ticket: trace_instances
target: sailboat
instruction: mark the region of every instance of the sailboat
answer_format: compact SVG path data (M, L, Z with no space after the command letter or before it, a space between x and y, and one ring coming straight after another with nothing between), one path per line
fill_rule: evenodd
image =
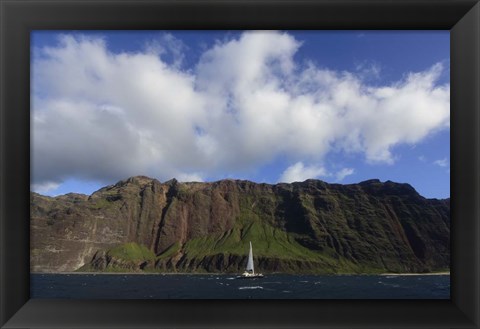
M236 277L241 279L254 278L263 278L264 276L263 274L259 273L255 273L254 269L253 254L252 244L250 240L250 248L247 265L245 272L240 276Z

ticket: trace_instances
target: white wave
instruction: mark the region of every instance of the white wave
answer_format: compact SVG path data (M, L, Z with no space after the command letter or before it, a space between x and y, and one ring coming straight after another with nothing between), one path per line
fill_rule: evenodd
M263 289L263 287L259 286L243 286L245 287L241 287L237 288L240 290L251 289Z

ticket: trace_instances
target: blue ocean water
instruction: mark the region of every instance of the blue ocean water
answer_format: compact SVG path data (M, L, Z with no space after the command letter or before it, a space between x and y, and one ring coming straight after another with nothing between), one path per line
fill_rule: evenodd
M119 274L31 274L31 298L102 299L450 299L450 275L416 275L412 276L380 275L296 275L273 274L261 279L238 279L233 275L222 275L150 274L129 275Z

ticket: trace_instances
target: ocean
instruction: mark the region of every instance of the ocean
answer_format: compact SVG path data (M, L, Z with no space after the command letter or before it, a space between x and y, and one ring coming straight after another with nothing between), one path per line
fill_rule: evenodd
M277 274L267 275L261 279L236 279L235 275L201 274L190 275L183 274L31 274L31 298L97 299L450 299L450 275L295 275Z

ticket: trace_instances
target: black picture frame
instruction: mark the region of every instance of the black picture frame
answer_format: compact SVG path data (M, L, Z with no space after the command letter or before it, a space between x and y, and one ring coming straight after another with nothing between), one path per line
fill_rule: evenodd
M0 0L1 48L0 175L0 327L5 328L126 328L254 327L258 328L331 327L352 327L479 328L479 274L480 132L480 5L477 0L335 0L273 0L269 1L205 0L154 1L112 0L85 1L65 0ZM29 299L29 214L30 156L29 92L30 84L30 31L36 29L131 29L135 30L176 29L379 29L425 30L444 29L451 31L451 204L452 226L451 300L266 300L156 300L55 300Z

